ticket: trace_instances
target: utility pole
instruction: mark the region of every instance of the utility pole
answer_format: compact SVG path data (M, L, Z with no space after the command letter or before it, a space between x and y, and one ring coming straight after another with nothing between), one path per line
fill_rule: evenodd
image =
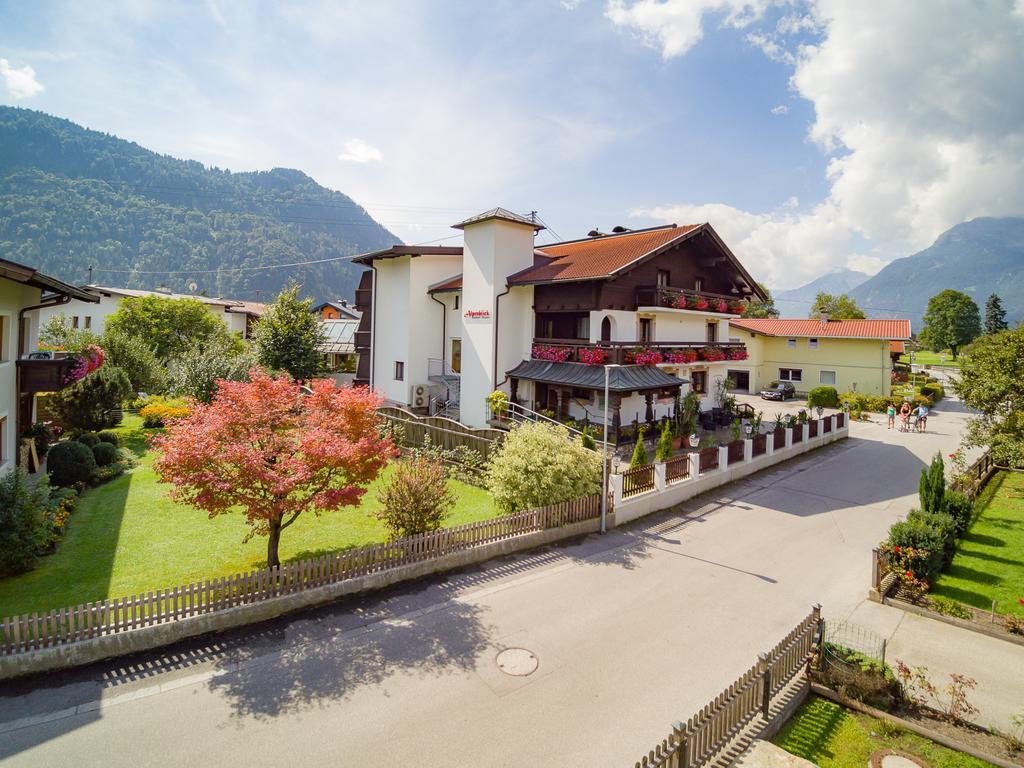
M93 283L93 274L94 266L89 266L88 269L88 279L87 284L92 285Z

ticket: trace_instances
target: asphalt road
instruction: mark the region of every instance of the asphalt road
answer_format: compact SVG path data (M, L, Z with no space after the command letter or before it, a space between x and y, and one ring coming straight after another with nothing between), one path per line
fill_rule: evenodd
M0 762L10 766L303 765L501 766L630 765L652 744L731 681L820 601L827 616L848 617L860 607L869 585L870 549L915 502L920 469L936 451L953 451L964 419L954 405L932 417L930 435L887 432L882 424L854 424L851 438L603 536L598 535L261 626L148 655L6 686L0 697ZM498 670L496 654L509 647L529 649L540 661L536 672L522 678Z

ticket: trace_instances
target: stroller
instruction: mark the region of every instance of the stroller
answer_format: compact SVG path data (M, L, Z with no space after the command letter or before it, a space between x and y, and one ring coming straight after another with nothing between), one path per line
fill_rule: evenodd
M920 432L919 424L920 418L917 412L913 412L910 416L909 423L909 431L914 432Z

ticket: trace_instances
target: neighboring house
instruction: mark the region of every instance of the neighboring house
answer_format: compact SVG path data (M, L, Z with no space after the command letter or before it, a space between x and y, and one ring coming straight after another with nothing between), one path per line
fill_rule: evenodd
M333 319L331 320L321 320L320 325L324 335L324 342L320 348L325 369L332 372L349 371L354 372L356 365L356 354L354 342L354 337L359 321L352 319Z
M40 326L44 325L54 316L63 315L73 328L91 331L96 334L103 334L107 318L117 310L123 298L153 296L175 299L194 299L204 304L211 313L223 321L231 332L236 332L244 338L248 338L253 322L265 312L265 305L260 303L176 293L165 291L150 291L90 285L84 288L99 296L99 304L93 304L74 300L63 306L41 309L38 313Z
M841 392L854 391L878 395L890 395L894 343L902 343L911 338L910 320L737 319L731 322L733 337L745 343L749 353L748 360L730 366L728 373L740 391L758 392L774 381L791 381L798 392L805 393L818 386L833 386Z
M21 264L0 258L0 472L5 472L17 464L18 435L33 421L36 392L61 390L65 378L74 362L70 360L30 360L25 357L37 350L39 325L33 311L46 307L58 307L74 301L88 307L99 299L86 290L73 287Z
M724 379L728 359L745 357L744 344L729 342L729 321L739 315L743 298L764 298L755 282L709 224L617 231L550 245L534 246L535 233L543 228L534 221L498 208L454 225L464 232L464 246L397 246L354 258L369 267L356 294L356 305L364 313L355 339L359 362L356 382L376 388L391 402L427 411L434 401L458 402L460 420L471 426L485 426L490 416L485 397L500 387L517 405L601 424L603 417L604 363L615 363L609 370L609 420L612 430L631 421L650 421L672 412L674 398L692 389L700 394L708 408L716 380Z
M311 308L311 311L319 316L321 320L352 320L359 321L361 314L354 307L350 306L347 300L343 299L335 302L325 302Z

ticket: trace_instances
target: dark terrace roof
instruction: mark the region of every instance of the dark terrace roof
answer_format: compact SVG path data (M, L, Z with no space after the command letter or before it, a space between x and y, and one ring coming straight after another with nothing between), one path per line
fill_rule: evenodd
M701 225L696 224L680 226L672 225L615 235L608 235L549 245L536 249L536 264L507 278L509 285L516 285L606 278L628 267L639 260L667 247L698 229Z
M604 390L604 367L574 363L531 360L522 362L513 369L507 372L507 376L534 381L557 384L592 390ZM655 366L639 365L611 367L609 373L609 390L621 393L637 391L658 390L679 386L689 381L672 375Z
M0 277L32 286L49 292L68 296L75 299L93 303L99 302L100 297L94 293L85 289L72 286L54 278L39 272L32 268L6 259L0 259Z
M368 266L374 259L395 258L405 255L415 256L434 255L462 255L463 251L462 246L408 246L399 244L388 248L355 256L350 261Z

